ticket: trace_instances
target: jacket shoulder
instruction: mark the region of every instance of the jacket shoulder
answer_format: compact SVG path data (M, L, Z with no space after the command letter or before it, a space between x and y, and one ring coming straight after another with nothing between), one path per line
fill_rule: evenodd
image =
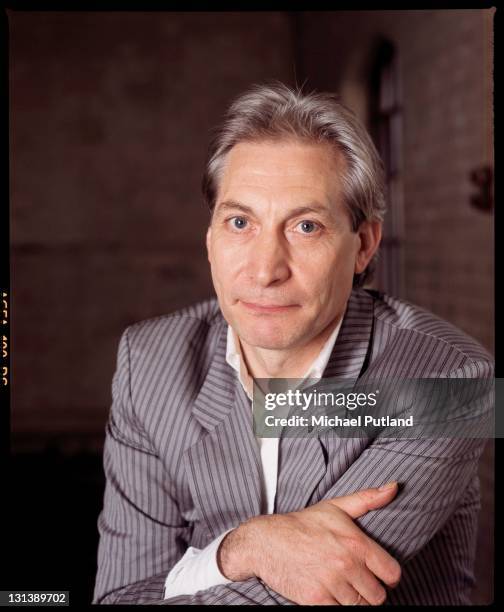
M156 382L178 379L183 384L182 372L191 370L191 383L195 386L208 369L220 335L227 326L216 299L212 298L198 303L169 314L151 318L132 324L125 330L121 339L121 345L125 345L127 349L133 395L136 389L140 395L135 399L140 400L145 399L146 386L153 390Z
M408 354L414 355L416 364L422 364L421 370L430 369L432 373L441 374L461 369L472 371L474 376L489 375L493 368L493 357L478 341L451 323L421 307L404 300L376 291L369 291L374 300L375 325L380 335L389 338L391 345L402 351L405 363Z
M201 335L209 334L214 329L219 328L226 323L222 315L216 297L186 307L171 313L143 320L130 325L124 332L128 337L130 346L147 349L152 345L160 342L165 343L165 349L185 341L186 343L197 337L201 340Z
M191 325L195 326L202 325L219 325L224 321L216 298L209 298L170 313L153 317L131 324L127 329L128 333L132 336L142 333L149 329L153 329L176 328L181 325Z

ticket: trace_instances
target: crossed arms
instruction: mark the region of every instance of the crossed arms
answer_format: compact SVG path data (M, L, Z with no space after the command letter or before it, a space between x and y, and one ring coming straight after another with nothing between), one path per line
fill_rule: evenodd
M362 596L361 603L383 603L386 593L378 578L389 586L395 585L401 576L400 568L417 554L444 525L459 505L466 490L474 478L484 441L472 439L436 440L378 440L369 446L327 492L322 502L290 514L255 517L227 535L218 554L223 572L236 583L215 586L192 595L182 595L163 601L164 586L167 574L183 555L191 540L192 525L182 517L161 460L150 444L132 408L127 360L122 360L114 376L113 402L108 424L104 455L104 464L107 480L103 510L99 519L100 541L94 603L233 604L353 603L357 599L355 592ZM400 492L394 486L387 492L369 491L356 496L352 494L389 481L401 482ZM313 562L303 577L299 571L301 558ZM310 542L316 554L309 558Z

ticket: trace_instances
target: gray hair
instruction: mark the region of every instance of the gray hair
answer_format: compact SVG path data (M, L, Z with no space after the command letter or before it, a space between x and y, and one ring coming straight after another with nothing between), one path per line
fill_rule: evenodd
M370 136L352 111L341 103L337 95L328 93L304 93L299 89L295 90L277 82L272 84L254 86L234 100L224 117L223 121L215 130L208 151L202 186L204 198L211 212L215 207L219 183L227 154L237 143L292 139L318 143L328 143L343 155L346 163L346 170L341 178L344 204L350 216L352 231L357 231L363 221L383 221L386 209L385 185L383 164ZM376 255L363 273L354 276L354 286L361 286L371 278L375 264Z

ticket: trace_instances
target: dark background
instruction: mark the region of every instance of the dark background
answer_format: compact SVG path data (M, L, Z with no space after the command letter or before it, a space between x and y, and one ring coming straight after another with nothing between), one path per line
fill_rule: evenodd
M275 79L338 92L368 126L388 160L392 204L376 286L418 304L451 321L494 352L493 216L488 198L475 203L479 188L471 180L471 172L492 166L492 10L389 11L209 13L201 12L9 12L11 309L11 523L12 546L2 588L71 589L71 601L90 601L96 568L97 520L103 493L101 455L119 335L129 323L171 311L213 294L203 239L209 217L198 190L209 132L233 97L254 82ZM490 442L480 466L483 497L476 568L478 581L473 601L484 603L493 599L493 446ZM378 83L392 85L394 104L380 111Z

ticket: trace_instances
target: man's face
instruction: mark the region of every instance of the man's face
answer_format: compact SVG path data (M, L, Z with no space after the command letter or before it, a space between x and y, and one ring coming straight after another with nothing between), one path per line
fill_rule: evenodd
M339 159L329 145L266 141L258 143L240 143L231 150L226 160L211 224L207 234L207 246L213 281L223 315L241 339L251 346L267 349L286 350L307 346L343 315L351 291L354 272L362 272L370 258L362 255L361 235L351 231L350 219L343 205L340 178L344 169L343 158Z

